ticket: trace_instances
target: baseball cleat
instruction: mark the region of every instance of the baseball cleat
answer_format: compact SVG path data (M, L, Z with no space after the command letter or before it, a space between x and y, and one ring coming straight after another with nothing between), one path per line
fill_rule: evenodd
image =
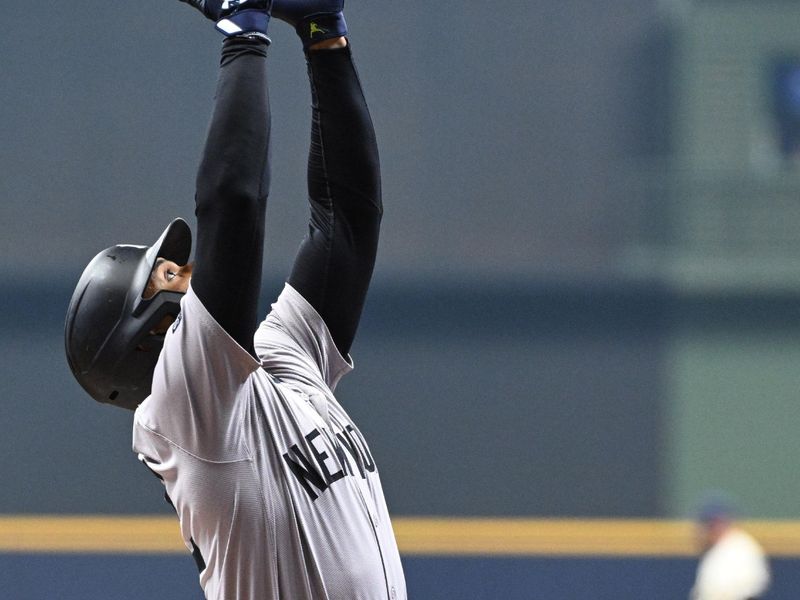
M344 0L273 0L271 13L276 18L286 22L293 26L300 37L305 48L324 40L347 35L347 28L343 13Z

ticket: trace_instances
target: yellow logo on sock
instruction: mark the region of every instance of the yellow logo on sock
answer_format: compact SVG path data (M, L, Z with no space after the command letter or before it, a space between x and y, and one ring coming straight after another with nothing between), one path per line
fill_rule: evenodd
M309 38L313 38L314 34L319 33L323 34L327 33L327 30L320 28L315 22L311 22L310 25L310 33Z

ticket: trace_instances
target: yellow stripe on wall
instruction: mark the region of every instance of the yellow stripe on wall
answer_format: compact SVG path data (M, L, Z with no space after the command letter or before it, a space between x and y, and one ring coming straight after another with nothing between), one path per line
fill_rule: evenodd
M686 521L650 520L562 519L492 519L403 518L394 520L399 547L404 554L542 556L646 556L659 557L696 555L694 523ZM756 537L771 556L800 556L800 521L747 521L740 525Z
M176 517L149 517L127 516L101 517L93 516L0 516L0 552L31 553L49 552L58 553L137 553L150 554L187 552L182 542Z
M404 555L586 557L683 557L696 555L693 524L688 521L646 520L486 518L425 518L397 517L393 522L400 550ZM1 516L0 521L0 553L91 553L158 554L186 553L175 517L129 516L100 517L96 516ZM744 521L741 526L760 541L769 555L775 557L800 557L800 521Z

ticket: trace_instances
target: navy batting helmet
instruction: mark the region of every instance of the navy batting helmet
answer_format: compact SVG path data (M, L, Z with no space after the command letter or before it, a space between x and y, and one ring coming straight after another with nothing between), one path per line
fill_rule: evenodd
M153 332L154 327L167 315L178 316L182 293L163 291L146 300L142 297L157 258L161 257L181 265L187 264L191 249L191 232L185 221L175 218L152 246L117 245L100 252L85 269L77 285L68 308L65 327L65 345L68 362L73 374L80 384L95 400L134 410L150 393L153 371L163 345L164 335Z

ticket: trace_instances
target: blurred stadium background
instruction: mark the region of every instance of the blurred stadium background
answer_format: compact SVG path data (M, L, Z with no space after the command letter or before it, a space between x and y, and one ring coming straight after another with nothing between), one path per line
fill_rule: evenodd
M738 497L744 516L771 556L775 581L768 600L794 599L800 586L800 480L797 476L800 354L800 4L787 0L557 0L404 4L347 0L352 40L379 135L384 173L385 231L374 285L354 350L357 372L341 384L341 396L370 441L394 515L413 599L670 599L687 597L696 565L689 518L704 489L723 489ZM0 90L0 396L2 472L0 498L0 597L20 599L200 598L193 562L177 545L177 530L156 482L130 454L130 414L93 404L71 378L62 351L62 316L83 265L101 248L117 242L150 243L171 216L191 217L194 174L213 97L219 40L206 22L177 1L4 4ZM276 295L304 228L308 98L302 57L293 34L277 21L272 28L273 177L263 307Z

